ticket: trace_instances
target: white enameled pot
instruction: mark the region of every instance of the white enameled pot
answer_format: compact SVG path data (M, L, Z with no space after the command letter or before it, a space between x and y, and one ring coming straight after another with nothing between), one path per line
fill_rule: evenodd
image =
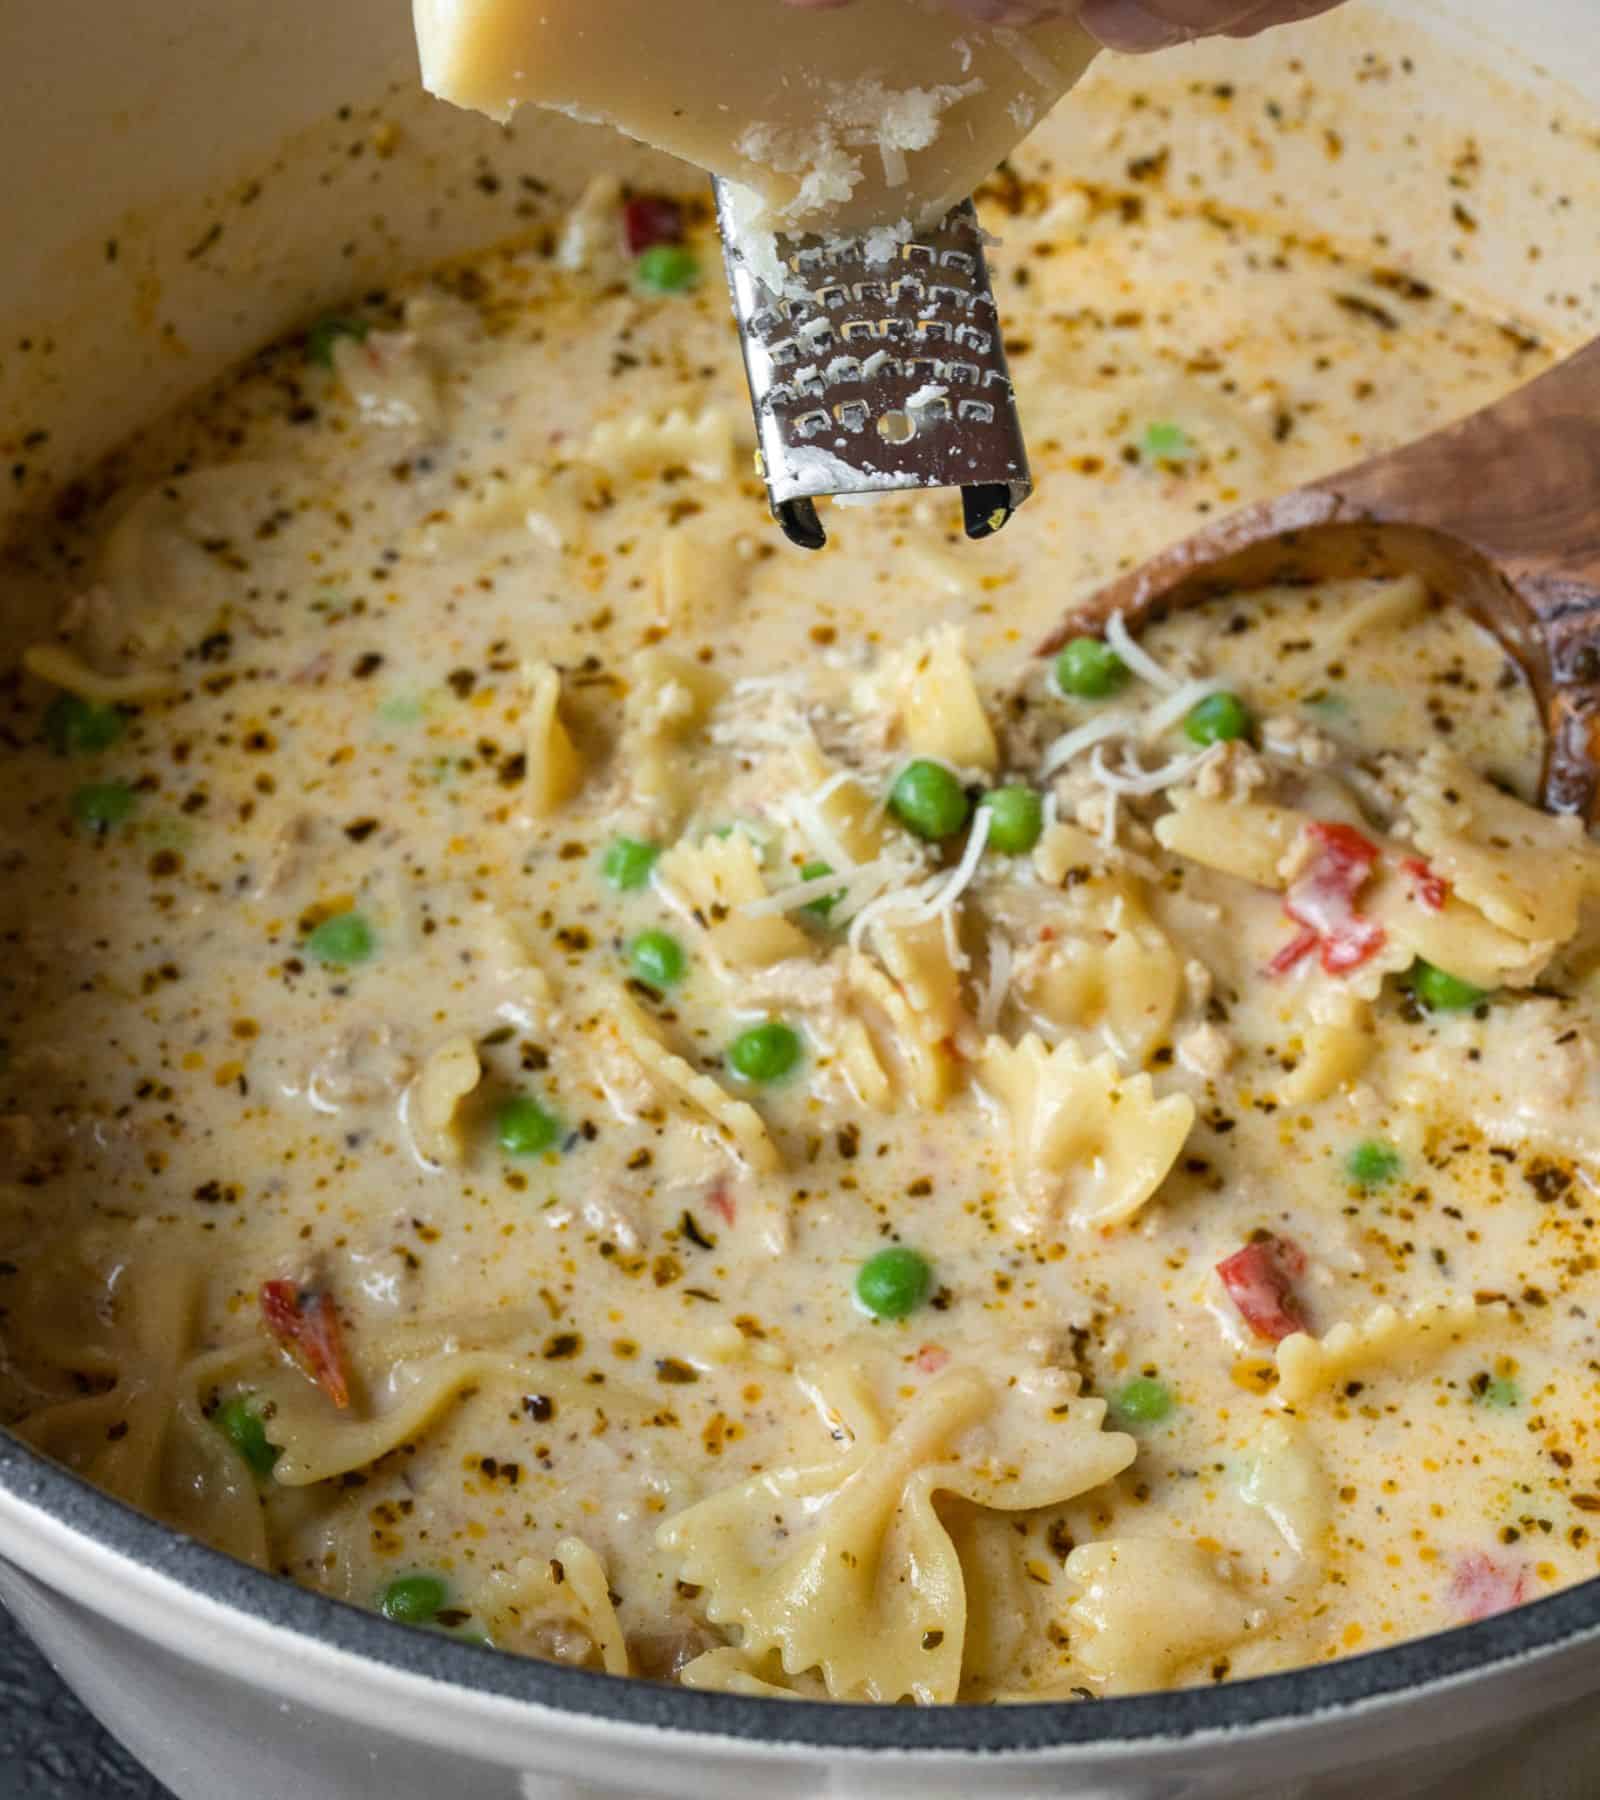
M185 1800L262 1795L300 1800L607 1800L616 1796L1081 1796L1085 1800L1334 1800L1338 1796L1592 1796L1600 1760L1600 1580L1479 1625L1317 1669L1210 1690L1084 1705L931 1710L797 1706L623 1683L401 1630L228 1561L111 1502L0 1433L0 1593L94 1711ZM418 97L405 0L141 0L5 0L0 22L0 512L36 504L129 429L263 340L393 271L502 238L553 212L602 158L644 177L651 159L562 119L527 118L509 135ZM1281 130L1252 166L1221 143L1185 146L1213 190L1289 220L1315 216L1336 238L1402 248L1411 266L1492 302L1518 323L1569 338L1600 329L1600 7L1595 0L1359 0L1332 21L1269 41L1172 53L1140 75L1153 94L1203 79L1269 83L1302 108L1304 128ZM1096 150L1067 105L1047 127L1059 158L1092 173ZM1449 173L1472 145L1471 231L1462 226ZM1588 129L1551 131L1556 113Z

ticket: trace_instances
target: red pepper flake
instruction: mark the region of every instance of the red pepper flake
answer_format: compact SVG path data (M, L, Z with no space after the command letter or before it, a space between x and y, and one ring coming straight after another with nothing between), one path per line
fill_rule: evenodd
M1290 1239L1263 1234L1216 1265L1216 1273L1247 1324L1258 1336L1275 1343L1308 1326L1293 1283L1306 1268L1306 1256Z
M1401 860L1400 868L1410 878L1409 897L1431 911L1443 910L1451 892L1450 882L1433 871L1427 862L1419 858L1412 857Z
M633 256L657 245L677 245L683 242L685 231L683 211L677 202L669 198L654 196L637 196L624 203L623 226L628 250Z
M1320 952L1320 965L1327 974L1346 974L1371 958L1387 940L1382 925L1357 913L1354 901L1371 876L1380 855L1379 847L1350 825L1316 820L1307 827L1307 834L1316 848L1312 859L1292 883L1285 897L1285 913L1306 930L1275 956L1268 966L1269 973L1281 974L1308 954L1312 946L1304 941L1307 932Z
M349 1374L338 1317L330 1292L301 1289L288 1280L270 1280L262 1284L259 1293L260 1308L267 1330L311 1380L321 1388L339 1410L348 1407L350 1398Z
M1469 1552L1456 1561L1450 1589L1451 1600L1462 1618L1472 1621L1480 1620L1520 1605L1526 1597L1527 1573L1525 1569L1506 1566L1484 1552Z
M718 1178L707 1195L707 1206L728 1225L734 1225L736 1214L736 1208L725 1179Z
M949 1351L938 1345L929 1343L920 1347L914 1358L914 1365L922 1374L933 1375L939 1373L951 1360Z

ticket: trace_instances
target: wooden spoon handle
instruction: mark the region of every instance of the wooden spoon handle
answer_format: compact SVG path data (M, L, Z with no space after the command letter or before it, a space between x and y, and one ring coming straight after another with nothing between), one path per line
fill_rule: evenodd
M1316 489L1339 496L1349 513L1441 530L1482 552L1513 584L1557 582L1600 590L1600 343L1599 339L1499 403L1402 450L1314 484Z

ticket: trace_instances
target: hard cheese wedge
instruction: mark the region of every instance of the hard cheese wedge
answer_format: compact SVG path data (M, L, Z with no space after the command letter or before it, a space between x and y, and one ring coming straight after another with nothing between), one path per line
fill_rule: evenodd
M969 194L1083 72L1094 54L1093 40L1070 18L1021 29L965 22L941 0L858 0L841 8L794 7L777 0L414 0L424 85L445 99L503 120L526 101L608 124L752 189L770 227L853 231L906 219L921 225Z

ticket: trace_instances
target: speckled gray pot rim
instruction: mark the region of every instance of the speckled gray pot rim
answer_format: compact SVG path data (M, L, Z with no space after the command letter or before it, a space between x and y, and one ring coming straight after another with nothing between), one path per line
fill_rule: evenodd
M629 1726L818 1750L1032 1755L1069 1747L1129 1748L1312 1722L1375 1702L1398 1700L1600 1636L1600 1577L1479 1623L1314 1667L1207 1688L1096 1701L996 1706L884 1707L763 1700L609 1677L396 1626L377 1614L313 1592L215 1551L109 1496L0 1430L0 1489L140 1568L259 1623L388 1669L482 1695Z

